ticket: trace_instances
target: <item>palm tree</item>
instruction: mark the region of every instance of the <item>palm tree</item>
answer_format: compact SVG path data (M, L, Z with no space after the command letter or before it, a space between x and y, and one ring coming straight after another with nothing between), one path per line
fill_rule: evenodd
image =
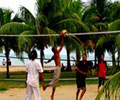
M119 82L120 78L120 72L117 72L117 73L111 76L107 81L100 91L95 100L100 100L103 95L104 92L105 94L105 95L104 99L107 100L119 100L120 94L119 93L120 89L119 91L120 87L120 80Z
M116 73L112 76L111 77L106 83L103 88L102 88L100 92L96 98L96 100L100 100L101 97L104 92L106 96L105 98L108 99L118 99L115 97L120 95L116 93L118 92L116 91L119 91L119 87L120 85L118 79L119 81L119 77L120 73L120 72ZM115 54L115 52L119 52L120 48L119 44L120 42L120 35L114 34L113 35L109 35L105 36L99 40L98 45L101 45L99 46L107 44L108 46L109 44L109 42L114 42L111 44L115 44L112 46L110 44L109 48L110 47L112 51L109 51L113 53L114 56ZM111 23L110 22L109 29L111 31L120 30L119 26L120 20L119 19L115 21ZM114 61L114 66L115 64L115 59Z
M12 13L14 12L8 9L4 9L0 8L0 34L3 35L8 35L13 34L13 35L17 34L17 35L22 32L26 30L31 30L31 28L24 24L20 24L21 21L22 23L22 21L19 17L17 13L12 19ZM7 67L7 72L6 76L7 78L11 77L9 75L9 67L8 62L10 50L12 50L16 52L18 52L18 49L16 44L17 44L17 38L13 37L1 37L0 40L0 47L1 45L0 49L3 51L5 51L5 54L7 62L6 69ZM15 45L12 44L16 43Z
M115 2L113 3L108 7L110 8L106 10L111 13L108 14L109 17L107 19L109 20L107 20L109 24L108 23L109 28L108 26L108 31L114 31L119 30L119 15L118 14L120 10L120 3L119 2ZM106 50L112 54L113 66L115 66L115 53L117 48L119 52L118 46L119 47L118 43L117 43L116 42L116 37L118 36L114 35L109 35L104 37L103 35L103 38L100 39L97 44L102 45L104 44L104 47L106 47ZM118 39L117 41L118 42ZM118 57L119 59L119 56Z
M119 93L118 95L120 85L119 82L119 78L120 72L118 72L116 73L110 77L108 81L106 82L104 86L101 90L97 97L96 96L96 100L100 100L101 97L104 92L105 94L105 99L110 99L108 100L113 99L117 100L119 96ZM103 43L99 42L99 44L107 43L113 41L114 45L115 49L114 47L114 52L113 52L115 55L115 52L120 52L119 49L120 51L120 45L119 47L120 39L120 35L118 34L114 35L111 35L103 37L101 40L104 40ZM120 30L119 25L120 27L120 20L118 18L120 17L118 16L119 17L115 19L117 20L113 19L113 23L112 21L109 25L109 30L112 31ZM114 12L119 11L119 3L114 3L113 3L112 7L114 7L110 10L112 11L113 8L114 10L116 11ZM114 16L112 18L115 16L115 12L114 14L112 13L111 13L112 15L110 16ZM118 4L118 6L116 5ZM117 13L116 14L117 16ZM108 41L105 41L106 40ZM119 55L118 56L119 58Z
M20 51L18 49L17 42L18 44L17 39L16 37L2 37L0 38L1 44L1 49L4 50L5 50L5 54L7 62L7 68L6 66L7 70L6 78L10 78L9 71L9 67L8 62L10 50L12 50L16 52ZM22 32L26 30L30 30L31 28L29 26L22 24L21 24L17 22L12 22L8 23L4 25L1 26L0 31L0 35L10 35L10 34L14 35L18 35Z
M107 31L108 29L108 20L110 20L109 17L110 13L110 9L109 8L111 4L111 3L106 0L91 0L90 6L85 7L83 10L83 12L82 21L87 24L90 28L90 31L94 32ZM97 47L96 49L96 46L97 42L101 37L103 35L97 35L95 36L93 35L88 38L91 38L93 44L94 43L95 59L95 66L96 64L97 57L99 61L100 52L101 53L104 53L105 48L104 50L103 48L103 50ZM102 51L103 52L100 51L102 50Z
M71 1L60 0L56 2L55 0L49 1L44 1L44 2L41 0L37 0L36 5L37 5L36 7L37 11L35 12L37 12L36 17L32 17L32 14L26 9L28 8L22 7L22 11L21 15L22 15L24 20L26 20L25 22L27 22L26 24L28 23L29 25L29 21L28 20L33 18L36 23L32 25L34 26L36 31L35 30L36 34L47 34L60 33L61 30L66 29L70 32L75 32L82 30L88 31L88 27L84 25L85 24L81 22L79 16L74 12L75 13L68 11L70 12L67 12L69 7L69 2ZM40 38L37 38L36 44L35 42L37 48L39 49L43 52L40 54L43 54L44 47L46 47L48 45L52 46L53 45L56 43L57 39L57 37L49 37L45 38L44 37ZM74 39L73 37L72 41ZM43 57L42 55L41 58ZM27 20L26 19L27 17Z
M58 22L53 25L53 27L58 29L58 26L60 30L65 29L67 29L69 33L70 31L71 33L82 32L88 32L89 30L89 28L82 22L80 18L81 18L81 14L82 4L80 0L76 0L75 2L74 0L70 2L69 3L59 18L57 16L57 20L59 20ZM74 42L72 43L71 41L71 44L69 44L71 39L65 39L68 40L64 42L66 42L65 45L67 53L67 70L71 70L70 61L70 53L73 51L71 47L70 46L74 47L72 48L77 48L72 46L74 46ZM77 50L79 49L73 49L76 50L77 54L79 54L81 50L82 49ZM80 44L78 47L82 48L81 47ZM62 21L61 19L62 17ZM83 49L82 50L83 52Z

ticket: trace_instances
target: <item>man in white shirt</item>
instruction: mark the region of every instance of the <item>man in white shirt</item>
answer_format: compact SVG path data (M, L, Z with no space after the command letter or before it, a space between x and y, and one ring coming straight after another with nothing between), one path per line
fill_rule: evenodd
M34 94L34 100L41 100L40 92L39 87L39 76L40 74L40 78L42 82L42 84L43 90L45 86L44 83L43 70L41 64L39 60L37 60L37 54L36 50L33 50L31 53L31 59L26 66L26 88L27 86L26 93L26 100L32 100L32 94Z

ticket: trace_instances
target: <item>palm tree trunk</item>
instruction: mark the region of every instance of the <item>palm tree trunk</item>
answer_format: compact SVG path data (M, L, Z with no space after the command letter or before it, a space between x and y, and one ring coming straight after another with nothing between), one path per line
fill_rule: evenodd
M5 54L7 62L6 67L7 69L6 78L10 78L9 71L9 63L8 65L9 53L10 51L7 47L5 50Z
M94 58L95 61L95 68L97 64L97 60L96 49L95 50L95 57L94 55L95 59Z
M44 49L41 49L40 52L41 56L40 54L41 58L40 56L42 67L44 66L43 59L44 61Z
M71 71L70 58L70 50L68 49L66 49L67 53L67 71Z
M118 68L119 66L119 57L120 51L118 51Z
M116 66L115 58L115 54L113 52L112 55L112 62L113 66Z
M77 62L80 61L80 52L77 52L76 50L76 56Z

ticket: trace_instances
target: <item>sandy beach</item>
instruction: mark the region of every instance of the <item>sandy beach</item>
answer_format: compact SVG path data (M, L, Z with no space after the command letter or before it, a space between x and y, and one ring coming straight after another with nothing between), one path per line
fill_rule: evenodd
M69 86L65 86L57 87L57 88L55 96L55 100L75 100L76 89L76 85L67 85ZM24 88L19 88L21 89L16 88L15 89L11 89L7 91L3 92L0 92L0 100L24 100L25 98L26 89ZM95 100L95 98L97 94L97 85L87 85L87 91L83 98L83 100ZM50 100L51 88L52 87L48 88L46 91L42 91L42 89L40 89L41 91L42 100ZM33 98L32 100L34 100Z
M55 100L75 100L76 90L76 85L67 85L58 87L57 88L55 96ZM1 92L0 90L0 100L25 100L25 96L26 90L25 88L16 88L12 89L7 90L9 91ZM97 95L97 85L87 85L87 91L84 97L83 96L83 100L95 100L95 98ZM49 88L45 91L44 91L41 89L40 88L41 92L42 100L50 100L51 91L51 87ZM24 71L26 70L25 66L11 66L9 67L10 71L11 72L20 71ZM6 67L0 66L0 72L4 72L6 71ZM45 70L52 70L55 68L53 67L46 67ZM34 100L33 98L32 100Z

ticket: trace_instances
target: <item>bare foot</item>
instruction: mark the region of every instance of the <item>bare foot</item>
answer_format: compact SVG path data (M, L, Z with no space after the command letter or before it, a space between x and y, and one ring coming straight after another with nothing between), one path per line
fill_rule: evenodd
M44 88L44 92L46 90L47 86L47 84Z
M54 100L53 96L51 96L51 100Z
M49 84L47 85L45 85L44 90L44 92L47 88L47 87L51 86Z

